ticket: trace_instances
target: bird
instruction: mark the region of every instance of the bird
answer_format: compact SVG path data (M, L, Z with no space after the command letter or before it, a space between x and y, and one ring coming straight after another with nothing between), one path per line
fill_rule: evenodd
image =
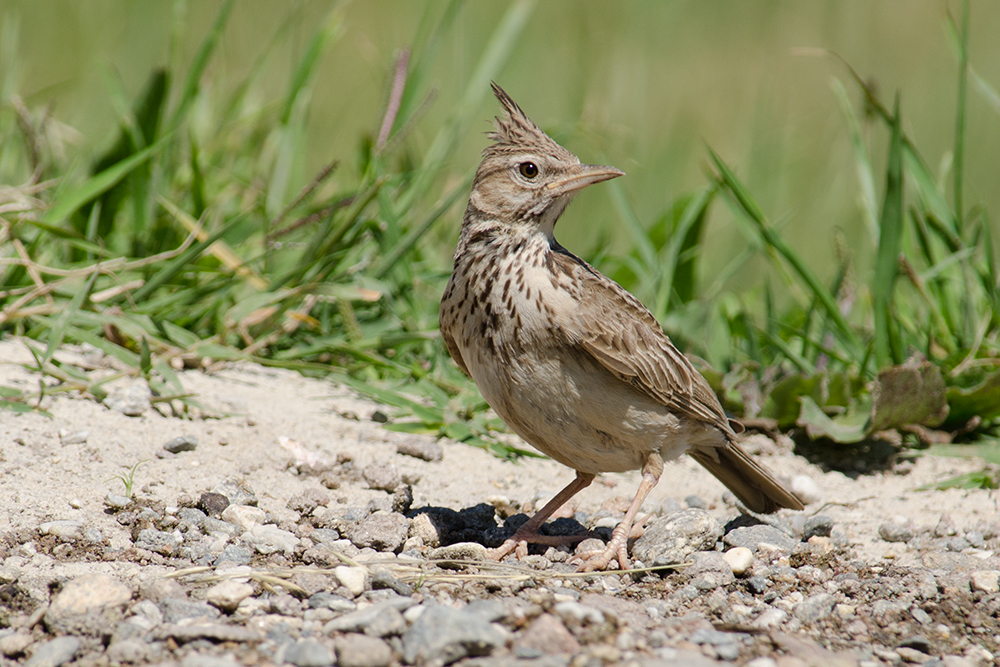
M751 512L772 513L780 508L803 509L802 503L739 445L737 434L745 430L740 422L729 419L707 381L671 341L654 316L635 296L557 242L554 227L573 197L585 187L625 175L615 167L586 164L543 132L495 81L491 88L502 108L474 178L454 256L454 266L440 303L439 321L442 340L458 368L473 380L485 400L512 431L540 452L576 471L575 478L515 531L512 537L487 553L491 559L527 556L527 544L560 545L586 537L542 535L538 530L555 511L592 482L599 473L641 470L641 481L622 521L616 526L605 549L582 555L581 572L630 567L626 545L643 501L657 483L666 462L687 453L723 483Z

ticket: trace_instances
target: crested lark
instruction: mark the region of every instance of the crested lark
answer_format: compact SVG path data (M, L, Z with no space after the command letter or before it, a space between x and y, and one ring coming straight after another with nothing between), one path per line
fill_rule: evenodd
M688 453L730 489L751 511L772 512L782 507L802 510L802 504L738 445L736 435L743 425L728 419L707 382L670 341L650 312L630 293L561 246L554 237L555 223L579 189L625 174L614 167L586 165L540 130L496 83L492 88L504 110L476 175L454 257L454 270L441 302L440 329L449 352L460 368L474 380L485 399L514 432L540 451L577 471L576 478L490 555L498 560L514 551L519 558L527 553L526 543L561 544L575 538L539 535L538 530L549 516L602 472L643 470L638 491L604 552L592 555L581 565L583 570L605 569L615 558L623 569L628 568L627 540L639 508L663 471L663 462Z

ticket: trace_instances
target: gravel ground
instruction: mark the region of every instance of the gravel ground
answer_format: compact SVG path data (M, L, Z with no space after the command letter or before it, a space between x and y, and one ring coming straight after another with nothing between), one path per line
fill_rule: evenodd
M119 380L104 405L63 394L47 396L41 405L51 415L0 413L0 665L182 664L186 667L287 664L299 667L461 664L542 666L615 664L796 666L921 664L954 667L1000 664L1000 515L996 491L915 491L923 484L978 469L982 462L921 456L876 473L849 475L822 469L791 453L790 443L752 435L746 445L810 501L806 511L759 519L740 514L723 488L689 459L670 464L646 504L646 532L630 546L636 567L653 570L577 576L571 549L541 548L520 562L486 563L483 545L496 545L574 476L567 468L543 459L508 464L469 446L387 431L380 422L393 413L328 382L240 363L214 373L184 372L181 380L203 407L195 418L177 418L169 403L153 401L142 381ZM601 476L550 529L554 532L593 532L577 549L592 549L609 536L639 482L636 474ZM0 385L36 388L41 379L21 366L32 360L21 341L0 341ZM114 371L113 364L93 351L66 349L59 360Z

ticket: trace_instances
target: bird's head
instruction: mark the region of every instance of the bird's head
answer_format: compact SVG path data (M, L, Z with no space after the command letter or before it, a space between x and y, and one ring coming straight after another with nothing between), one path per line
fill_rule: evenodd
M477 170L470 199L470 210L477 210L480 216L512 225L528 224L538 227L550 237L556 221L575 194L586 186L623 175L622 171L613 167L582 164L575 155L558 144L533 123L503 89L494 83L491 88L505 110L503 117L496 117L496 130L489 135L495 142L484 150L482 162Z

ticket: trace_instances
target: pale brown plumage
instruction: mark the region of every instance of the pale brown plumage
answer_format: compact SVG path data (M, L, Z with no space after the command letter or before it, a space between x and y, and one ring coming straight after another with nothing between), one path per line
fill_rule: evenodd
M444 342L457 365L476 382L485 399L513 430L537 449L577 471L577 478L491 555L500 558L512 551L526 554L525 542L560 543L560 539L538 535L537 530L554 511L601 472L642 469L644 480L606 551L584 562L584 569L605 568L614 557L626 568L626 541L638 508L661 474L663 462L687 452L728 487L751 511L772 512L781 507L802 509L801 503L737 445L736 436L743 426L727 418L712 389L684 355L674 347L652 314L631 294L562 247L554 238L554 225L574 194L585 186L622 175L618 169L583 164L534 125L506 93L494 84L494 92L505 109L476 175L455 256L455 267L441 303L440 322Z

